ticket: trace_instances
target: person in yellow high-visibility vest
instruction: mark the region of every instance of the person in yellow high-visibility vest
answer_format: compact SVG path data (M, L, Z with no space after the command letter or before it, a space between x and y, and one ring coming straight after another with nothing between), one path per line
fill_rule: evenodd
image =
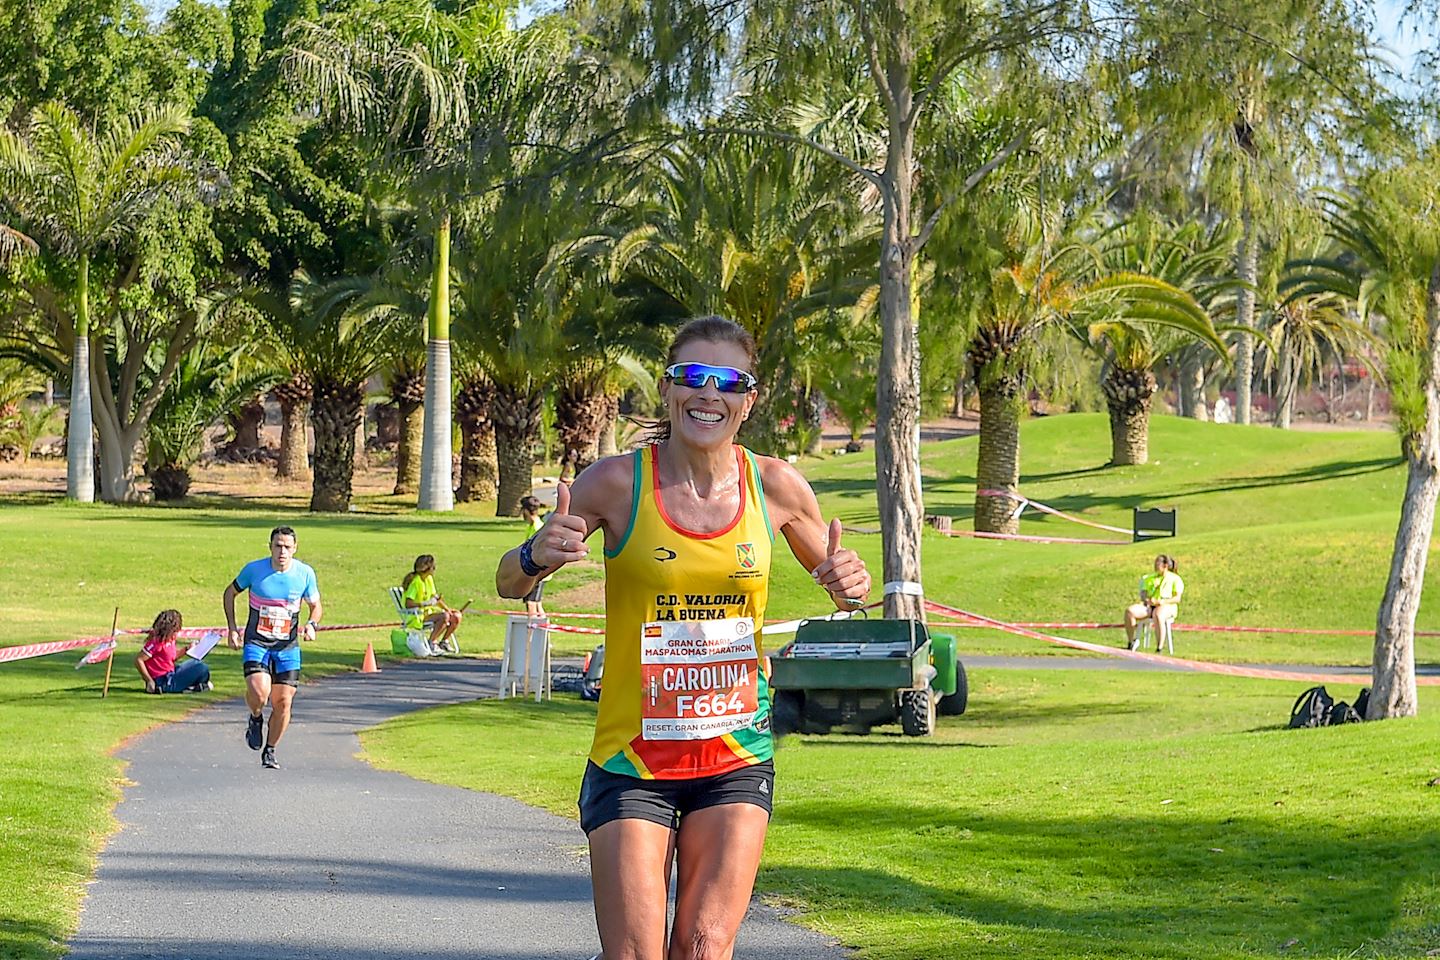
M1140 601L1129 606L1125 612L1125 625L1128 649L1134 650L1137 646L1137 633L1140 622L1150 619L1157 623L1174 623L1185 588L1183 581L1177 572L1175 558L1163 554L1156 557L1154 563L1154 572L1141 578L1140 585Z

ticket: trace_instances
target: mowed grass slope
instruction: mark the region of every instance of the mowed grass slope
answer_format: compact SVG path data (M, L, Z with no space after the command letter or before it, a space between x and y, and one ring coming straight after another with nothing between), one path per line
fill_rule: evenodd
M802 921L856 948L865 960L1065 960L1069 958L1418 957L1440 948L1440 837L1434 815L1439 697L1425 689L1421 719L1306 731L1278 730L1297 685L1197 675L1045 670L975 674L970 712L944 719L934 740L910 740L888 733L787 738L777 755L776 808L759 881L761 895L797 910ZM507 794L572 818L594 718L594 706L568 697L549 704L492 701L432 710L393 720L362 735L368 757L380 766L442 783Z
M1156 552L1176 554L1187 589L1181 620L1205 624L1372 630L1384 584L1406 475L1393 434L1381 431L1305 432L1202 423L1175 417L1152 419L1150 465L1107 469L1108 425L1105 415L1070 415L1030 420L1023 427L1021 492L1032 499L1099 522L1129 529L1135 506L1174 506L1178 511L1179 537L1123 547L986 541L928 535L924 562L928 597L1000 619L1117 622ZM1176 653L1201 659L1361 664L1370 662L1372 638L1181 633ZM926 446L923 454L926 512L954 516L958 527L972 527L976 437ZM862 527L877 523L869 455L848 457L809 472L826 501L846 522ZM1035 535L1109 539L1118 536L1026 510L1020 532ZM962 649L1038 652L1033 641L963 631ZM1420 638L1417 654L1422 661L1440 661L1440 638ZM1440 617L1422 607L1420 628L1440 629ZM1440 582L1440 572L1431 564L1426 586ZM859 548L878 537L855 536L848 541ZM1097 639L1118 644L1118 632Z
M1024 491L1037 499L1124 527L1133 503L1178 505L1182 537L1157 546L1105 547L979 542L926 535L925 580L932 597L986 614L1025 619L1114 619L1156 549L1177 553L1189 587L1186 616L1201 621L1364 628L1373 623L1404 480L1389 433L1293 433L1156 418L1149 467L1102 470L1109 439L1103 416L1069 416L1030 421L1024 426ZM338 517L309 515L305 490L293 486L250 497L203 497L184 507L73 505L43 495L0 495L0 645L105 633L117 605L123 626L144 626L162 607L178 607L189 625L220 624L219 592L244 562L264 554L269 528L287 522L299 531L299 556L317 567L329 624L389 622L393 614L385 592L423 551L438 556L438 585L452 603L475 597L475 608L513 607L493 595L494 562L524 535L519 521L495 519L492 505L467 505L449 516L416 516L394 497L361 497L356 513ZM95 851L108 830L120 767L107 753L116 742L195 705L194 699L144 697L130 662L136 645L129 641L116 664L116 692L104 703L97 697L102 668L72 669L79 652L0 667L0 869L17 892L0 903L0 957L52 956L71 930ZM1182 633L1181 654L1235 660L1366 662L1370 644L1366 638L1262 638ZM813 479L826 512L862 526L875 523L873 459L869 453L801 463ZM927 510L966 517L973 492L975 440L969 439L925 447ZM367 640L387 648L387 629L325 635L305 652L308 675L357 668ZM773 617L797 617L827 606L806 573L787 558L777 561L771 592ZM549 586L550 608L599 611L601 568L589 563L563 571ZM461 634L467 653L499 651L502 619L472 616ZM1042 653L1055 651L1030 641L963 631L962 649ZM238 655L221 647L211 654L218 696L240 692ZM1087 536L1095 531L1027 516L1024 531ZM880 537L852 536L846 539L879 571ZM592 637L562 637L562 653L588 649ZM1421 640L1421 659L1440 659L1435 641ZM1422 626L1440 624L1422 610Z

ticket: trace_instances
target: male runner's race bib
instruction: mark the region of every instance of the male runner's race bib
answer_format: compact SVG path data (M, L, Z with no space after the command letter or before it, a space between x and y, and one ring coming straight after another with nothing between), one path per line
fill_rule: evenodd
M293 620L287 606L275 606L264 606L257 609L258 619L256 627L257 633L262 637L273 640L291 640Z
M717 620L651 622L642 625L641 667L645 692L642 705L642 738L646 740L688 740L711 739L749 727L758 708L757 683L758 655L752 617Z

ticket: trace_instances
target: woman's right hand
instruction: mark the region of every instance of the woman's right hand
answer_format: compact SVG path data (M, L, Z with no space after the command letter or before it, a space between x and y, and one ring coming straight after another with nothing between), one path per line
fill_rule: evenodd
M548 516L544 525L533 537L529 554L533 561L548 570L560 567L567 563L585 559L588 555L588 547L584 541L589 532L584 518L569 515L570 494L568 485L560 484L557 488L557 506Z

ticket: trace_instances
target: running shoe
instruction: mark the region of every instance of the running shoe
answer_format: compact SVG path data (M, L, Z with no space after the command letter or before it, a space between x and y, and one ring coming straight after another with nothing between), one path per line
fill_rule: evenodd
M251 715L248 719L246 734L246 745L253 750L260 750L263 744L263 715L259 716Z
M279 769L280 767L275 756L274 747L266 745L262 752L262 766L268 769Z

